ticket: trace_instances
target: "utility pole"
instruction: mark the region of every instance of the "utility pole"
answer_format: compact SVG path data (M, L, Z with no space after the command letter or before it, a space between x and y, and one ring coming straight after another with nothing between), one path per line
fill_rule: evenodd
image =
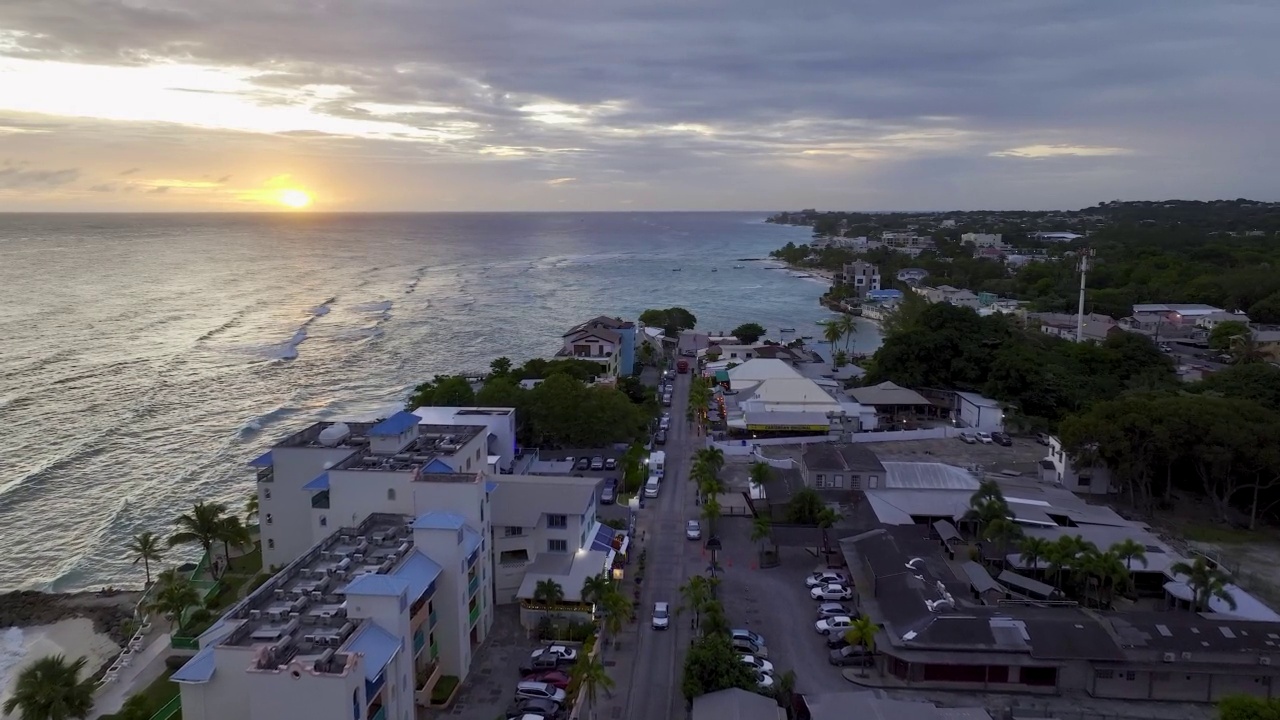
M1085 302L1086 278L1090 259L1094 256L1095 252L1093 249L1081 249L1079 257L1078 267L1080 274L1080 288L1078 306L1076 334L1076 343L1083 342L1083 333Z

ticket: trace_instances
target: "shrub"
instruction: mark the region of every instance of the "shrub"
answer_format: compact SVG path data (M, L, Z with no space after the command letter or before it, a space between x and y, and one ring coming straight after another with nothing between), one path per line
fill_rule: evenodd
M450 675L446 675L441 677L433 689L431 695L431 703L439 705L447 702L459 683L459 678Z

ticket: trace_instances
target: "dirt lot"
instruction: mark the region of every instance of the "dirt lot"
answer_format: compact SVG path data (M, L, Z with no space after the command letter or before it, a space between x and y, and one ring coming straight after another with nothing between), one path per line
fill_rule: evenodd
M998 445L967 444L955 438L871 443L863 444L884 461L939 462L965 467L979 465L985 470L991 472L1014 470L1030 475L1037 472L1037 462L1047 455L1047 448L1030 438L1014 437L1012 446L1006 447Z

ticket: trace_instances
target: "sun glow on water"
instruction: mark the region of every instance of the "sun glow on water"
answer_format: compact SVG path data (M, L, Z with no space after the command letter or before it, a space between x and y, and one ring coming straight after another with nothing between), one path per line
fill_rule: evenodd
M296 189L287 189L281 191L278 197L280 203L292 209L302 209L308 207L312 202L312 198L310 194L302 190Z

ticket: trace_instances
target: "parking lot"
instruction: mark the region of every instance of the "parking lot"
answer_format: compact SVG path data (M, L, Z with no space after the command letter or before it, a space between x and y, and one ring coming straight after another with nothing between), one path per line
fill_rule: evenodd
M1048 455L1049 448L1036 442L1034 437L1014 436L1012 445L1007 447L994 444L967 444L956 438L949 438L871 443L866 443L862 446L873 451L881 461L940 462L963 467L982 466L985 471L998 472L1009 470L1031 475L1038 473L1038 462Z
M750 629L764 636L769 651L768 660L775 665L775 678L788 670L794 671L797 692L827 692L849 689L849 684L841 675L841 668L828 664L829 652L824 637L815 631L817 602L810 598L805 579L821 562L808 552L795 548L783 548L780 566L765 570L755 569L756 548L749 538L751 524L748 518L726 518L721 519L720 535L724 546L720 562L724 567L720 595L732 627Z

